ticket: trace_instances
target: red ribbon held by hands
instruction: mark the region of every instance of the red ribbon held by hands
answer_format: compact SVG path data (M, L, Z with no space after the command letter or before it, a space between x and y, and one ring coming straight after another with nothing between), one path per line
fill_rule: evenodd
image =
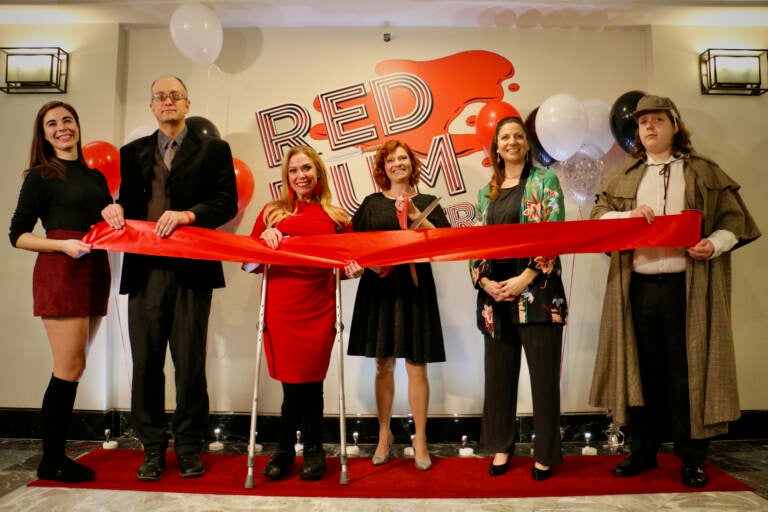
M286 238L277 250L270 249L261 241L245 236L191 226L181 227L166 239L155 235L153 222L127 220L125 228L117 231L104 222L97 223L83 239L95 249L196 259L334 268L343 268L348 261L355 260L363 267L388 266L414 262L447 261L478 259L497 259L573 253L603 253L651 246L688 247L696 244L701 238L701 212L687 211L677 215L657 216L651 225L643 218L574 221L539 223L335 234Z

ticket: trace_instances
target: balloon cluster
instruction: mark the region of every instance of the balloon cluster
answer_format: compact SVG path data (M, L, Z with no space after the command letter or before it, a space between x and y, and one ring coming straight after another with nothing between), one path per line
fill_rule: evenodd
M92 141L82 146L83 156L88 167L92 169L98 169L105 177L111 194L115 196L118 192L121 178L120 171L120 157L119 150L113 145L104 141ZM254 178L251 170L245 162L233 156L233 165L235 174L238 197L238 212L242 212L249 203L253 195L255 188ZM213 123L205 118L197 116L186 117L186 124L190 132L194 133L199 137L206 137L221 138L219 131ZM130 132L126 137L125 143L153 134L156 128L148 126L139 126Z
M529 137L531 155L538 164L547 167L553 166L560 177L564 192L577 204L584 204L596 191L598 185L607 175L611 167L606 156L616 144L628 154L632 150L637 123L632 114L639 100L645 93L641 91L631 91L622 95L611 105L606 101L594 98L581 101L569 94L556 94L546 99L542 104L531 111L524 121ZM490 101L482 108L476 119L476 134L487 154L490 150L490 146L498 121L507 116L521 117L514 107L501 101Z

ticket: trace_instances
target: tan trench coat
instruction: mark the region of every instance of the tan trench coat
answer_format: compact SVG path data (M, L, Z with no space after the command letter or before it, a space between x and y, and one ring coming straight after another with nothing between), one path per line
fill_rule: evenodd
M727 432L728 422L738 419L740 415L734 348L731 325L731 268L730 251L712 260L698 261L688 258L686 267L687 305L686 337L690 402L691 438L707 438ZM630 251L612 252L604 300L597 353L589 402L594 406L606 409L617 425L627 425L628 407L644 405L629 297L629 289L633 255ZM729 230L736 235L738 242L734 249L759 237L760 232L738 193L739 185L728 176L713 161L692 153L684 160L685 208L702 211L703 216L702 237L706 236L719 229ZM608 178L601 188L590 218L595 219L610 211L630 211L636 207L637 188L645 170L644 159L633 159L625 167Z

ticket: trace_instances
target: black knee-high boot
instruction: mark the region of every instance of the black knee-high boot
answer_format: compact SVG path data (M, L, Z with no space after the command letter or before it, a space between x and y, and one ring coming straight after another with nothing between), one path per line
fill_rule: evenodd
M37 472L39 478L67 482L80 482L93 480L96 476L93 470L70 459L66 455L66 440L77 390L78 382L65 381L52 375L43 398L41 413L41 423L43 442L43 456Z

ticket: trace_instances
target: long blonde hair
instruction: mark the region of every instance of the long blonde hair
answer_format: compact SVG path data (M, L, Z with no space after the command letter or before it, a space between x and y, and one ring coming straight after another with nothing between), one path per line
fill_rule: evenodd
M328 174L324 163L316 151L309 146L292 146L284 156L282 166L282 184L280 198L269 203L265 209L264 216L265 224L270 228L296 211L298 200L293 192L288 181L288 175L289 163L292 157L299 153L306 155L313 163L317 172L317 184L312 196L312 201L319 204L328 215L338 224L347 224L351 221L344 210L331 204L331 191L329 185Z

